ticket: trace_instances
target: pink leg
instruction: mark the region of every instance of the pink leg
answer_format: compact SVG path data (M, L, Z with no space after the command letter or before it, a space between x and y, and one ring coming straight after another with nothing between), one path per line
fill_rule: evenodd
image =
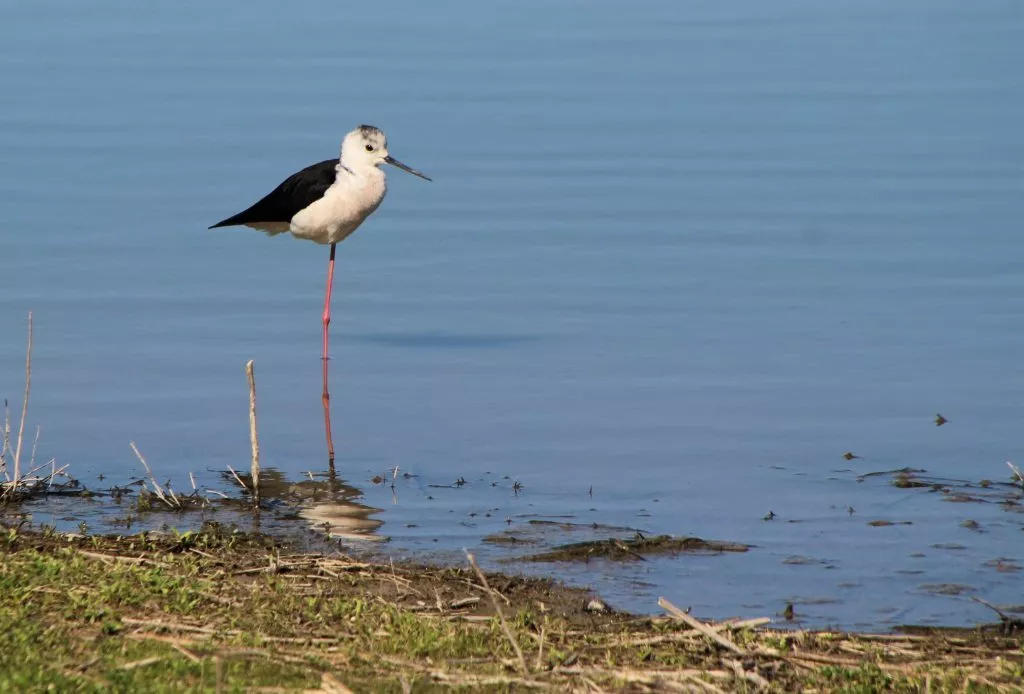
M330 397L328 389L328 342L330 318L330 307L333 279L336 244L331 244L323 318L323 393L322 398L324 410L326 435L330 466L333 472L334 460L335 456L331 428L329 404Z

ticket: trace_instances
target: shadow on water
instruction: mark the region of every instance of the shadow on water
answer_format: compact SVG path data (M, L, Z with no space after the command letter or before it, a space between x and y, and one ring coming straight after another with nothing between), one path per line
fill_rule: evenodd
M429 332L422 333L376 333L357 335L348 335L345 339L393 347L441 349L477 349L486 348L498 349L538 341L540 336L530 335L466 334L452 334Z

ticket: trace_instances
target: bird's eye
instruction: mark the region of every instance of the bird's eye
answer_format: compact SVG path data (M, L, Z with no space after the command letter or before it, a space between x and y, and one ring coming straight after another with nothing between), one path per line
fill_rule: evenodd
M374 147L373 145L367 144L365 147L366 151L368 152L372 152L374 151Z

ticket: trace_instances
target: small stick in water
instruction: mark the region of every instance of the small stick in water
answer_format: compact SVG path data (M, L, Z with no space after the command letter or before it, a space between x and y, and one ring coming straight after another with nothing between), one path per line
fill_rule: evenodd
M259 452L259 444L257 430L256 407L256 396L253 360L249 360L246 365L246 370L249 386L249 412L250 438L252 455L251 468L252 490L255 505L258 510L260 500L259 477L260 473Z
M231 465L227 465L228 470L231 472L237 482L245 491L249 491L249 489L244 482L240 477L237 472L233 469Z

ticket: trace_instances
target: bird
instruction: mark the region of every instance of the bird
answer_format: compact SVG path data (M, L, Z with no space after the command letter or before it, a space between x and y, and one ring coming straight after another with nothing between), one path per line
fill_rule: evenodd
M287 232L296 238L330 246L327 280L322 322L323 330L323 401L329 462L333 470L334 450L330 426L328 380L328 344L330 313L336 246L355 231L380 205L386 193L386 175L380 166L387 164L429 181L429 177L390 156L386 135L379 127L362 124L348 132L342 142L339 157L312 164L289 176L274 189L245 210L211 225L209 229L233 226L245 226L265 232L271 236Z

